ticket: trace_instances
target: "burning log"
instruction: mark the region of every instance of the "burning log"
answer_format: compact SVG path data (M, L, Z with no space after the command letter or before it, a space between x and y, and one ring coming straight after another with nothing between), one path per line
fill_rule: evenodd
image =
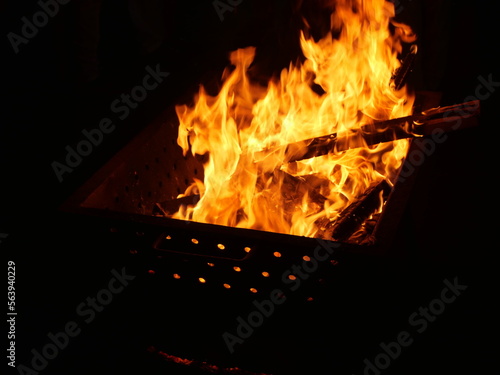
M437 108L425 111L420 114L368 124L341 134L336 133L324 136L309 139L262 151L257 155L256 160L262 160L274 154L284 152L285 158L284 163L289 163L310 158L361 147L374 146L378 144L405 138L412 138L432 135L436 128L446 132L456 130L456 124L460 122L461 129L476 124L473 118L479 114L479 101L470 101L462 104Z
M183 206L196 205L200 198L200 195L194 194L179 198L165 201L161 202L155 203L153 207L153 215L165 216L169 216L180 210L179 209Z
M400 90L404 85L409 74L412 70L413 64L415 60L417 53L418 49L416 44L414 44L410 47L410 51L404 59L401 66L397 70L392 78L392 83L395 90Z
M324 239L342 241L347 241L355 231L376 211L380 204L380 195L382 194L384 201L392 189L385 179L383 181L372 184L357 200L352 203L340 214L339 218L333 221L327 218L325 218L317 222L320 229L318 236Z
M323 206L327 198L320 193L321 187L327 185L328 181L320 178L314 175L302 176L294 176L286 172L277 169L273 174L273 179L281 179L285 188L281 189L285 202L295 202L300 201L303 195L307 192L312 203L314 203L321 207Z

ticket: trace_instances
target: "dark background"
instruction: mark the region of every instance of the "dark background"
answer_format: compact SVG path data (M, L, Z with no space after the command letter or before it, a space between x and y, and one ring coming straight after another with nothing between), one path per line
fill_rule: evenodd
M302 22L299 14L316 15L322 1L245 1L219 18L211 1L145 1L134 7L126 2L114 0L92 1L73 0L61 9L16 55L6 36L10 31L20 34L23 15L29 18L40 9L36 2L6 1L1 2L2 48L0 232L9 235L0 242L1 252L16 263L17 317L16 362L29 364L31 348L41 348L47 341L47 333L60 331L66 322L77 319L75 307L107 285L111 270L125 267L140 276L67 347L41 373L89 374L98 372L167 374L198 373L161 360L149 347L167 348L176 356L224 362L218 350L221 338L199 327L207 323L193 311L217 310L208 296L188 295L168 285L152 282L146 272L148 265L134 260L126 249L109 237L105 223L63 214L57 209L80 185L168 106L189 101L200 82L214 86L227 62L227 52L248 45L257 46L257 74L267 78L300 57L297 35ZM496 340L490 322L494 312L493 255L498 247L493 240L497 219L496 167L491 165L498 98L497 91L481 103L480 127L455 132L422 166L397 231L395 243L385 257L357 257L339 281L342 292L332 297L333 315L318 309L304 317L286 307L243 352L219 365L249 367L255 357L254 371L281 373L363 373L363 358L374 358L380 351L378 343L393 340L397 333L408 328L407 319L410 314L440 295L443 280L457 278L469 288L383 373L472 374L495 369L495 353L488 342ZM486 2L408 0L399 2L397 18L411 25L419 36L420 53L410 83L415 90L435 92L443 105L459 103L476 92L480 76L498 81L496 51L498 44L496 9ZM95 128L100 119L109 115L109 103L142 81L145 66L158 64L171 75L76 168L59 183L51 167L52 160L64 160L66 145L81 141L81 130ZM158 323L176 326L178 336L161 338L151 333ZM310 331L300 328L307 318L315 322ZM217 320L212 325L232 328L234 323ZM234 312L245 312L248 306L233 303ZM258 345L272 342L275 354ZM193 312L179 321L179 310ZM320 21L314 32L322 34Z

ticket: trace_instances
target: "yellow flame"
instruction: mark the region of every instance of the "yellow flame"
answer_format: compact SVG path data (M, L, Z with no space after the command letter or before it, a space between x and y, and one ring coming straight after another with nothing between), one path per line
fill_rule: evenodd
M298 66L292 64L281 72L279 80L271 80L266 88L251 81L247 73L255 54L254 46L237 50L230 54L231 69L226 69L223 76L223 85L217 96L210 96L202 87L196 97L194 107L184 105L175 107L180 122L177 142L185 152L208 156L204 165L204 181L195 180L185 193L197 191L201 198L195 206L184 207L172 217L180 219L314 237L318 230L316 220L326 217L333 219L374 182L394 177L408 149L408 141L402 140L335 153L294 163L293 170L282 163L289 155L297 150L283 148L268 158L264 150L334 133L342 134L376 121L401 117L411 114L413 99L405 87L396 91L390 85L392 74L401 65L398 56L402 49L402 43L416 39L409 27L393 22L394 5L384 0L340 0L335 2L331 18L331 32L317 42L301 33L300 41L306 62ZM324 94L318 94L310 88L314 84L320 86Z

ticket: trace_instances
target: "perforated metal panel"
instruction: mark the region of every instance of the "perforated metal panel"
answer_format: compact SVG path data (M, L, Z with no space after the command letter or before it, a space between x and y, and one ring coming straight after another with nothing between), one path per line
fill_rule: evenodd
M203 180L203 165L190 154L183 156L182 150L177 144L177 133L178 123L169 111L154 127L154 131L143 134L135 140L115 157L115 167L96 189L81 203L82 207L101 209L138 214L151 215L155 203L174 199L186 189L193 181L193 177Z

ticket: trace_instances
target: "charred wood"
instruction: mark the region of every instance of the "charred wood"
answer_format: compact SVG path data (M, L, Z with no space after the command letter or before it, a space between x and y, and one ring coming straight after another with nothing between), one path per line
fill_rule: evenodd
M352 203L340 214L338 218L332 221L328 217L316 222L320 229L318 235L324 239L340 241L347 241L360 227L379 207L381 193L384 201L390 193L391 188L387 181L383 180L373 184L356 200Z
M479 114L480 101L473 101L462 104L431 109L420 114L363 125L359 128L340 133L336 133L292 143L274 148L261 151L256 159L261 160L275 153L285 155L283 163L289 163L337 152L341 152L354 148L374 146L381 143L407 138L413 138L432 135L438 128L443 132L448 132L463 128L477 126L476 118Z

